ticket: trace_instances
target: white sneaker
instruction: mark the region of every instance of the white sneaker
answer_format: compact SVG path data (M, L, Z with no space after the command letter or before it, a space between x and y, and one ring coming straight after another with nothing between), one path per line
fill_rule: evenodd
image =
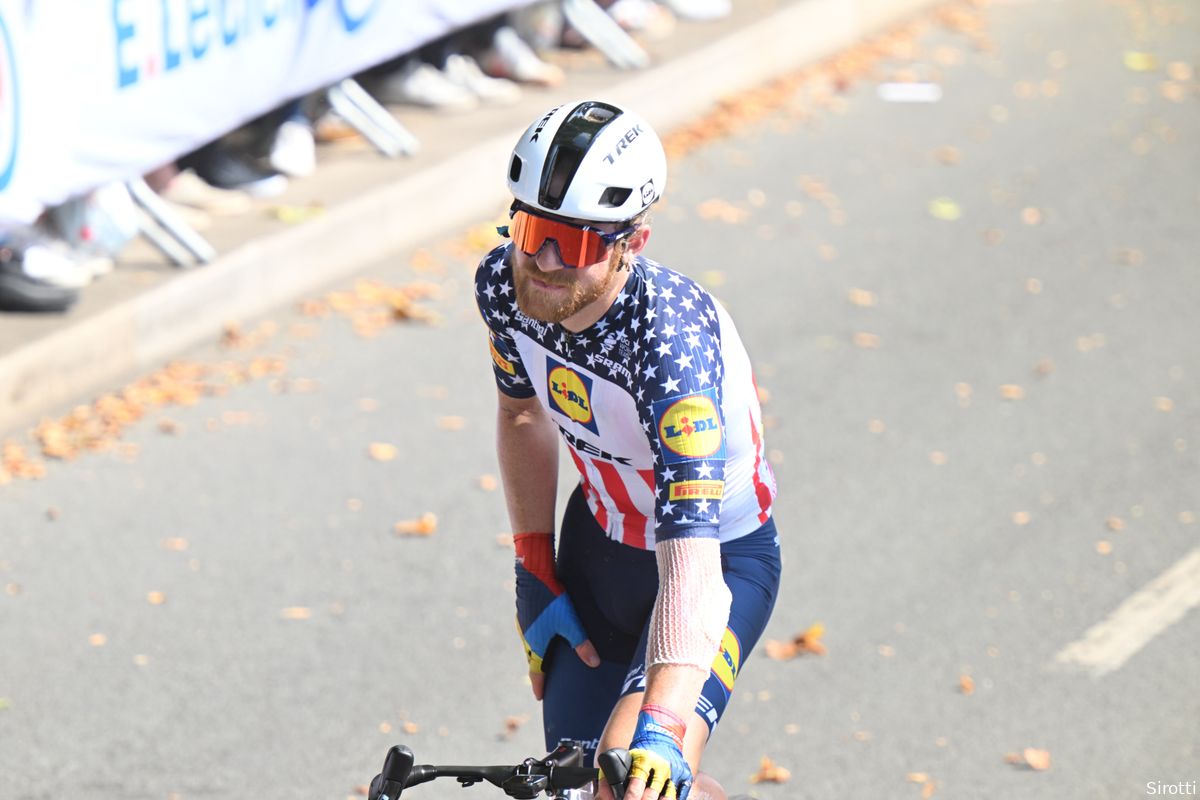
M677 16L681 18L696 21L710 21L727 17L732 11L732 0L661 0Z
M518 85L512 81L507 79L490 77L484 73L475 60L468 55L454 54L447 58L444 74L452 83L467 90L485 102L496 104L509 105L519 101L522 93Z
M276 133L269 156L269 162L272 167L280 172L292 177L307 177L316 170L316 153L313 129L306 123L290 119L283 122Z
M672 32L675 22L674 15L665 7L649 0L617 0L605 10L626 31L645 33L653 38L664 38Z
M472 110L479 105L478 97L472 92L448 79L445 75L430 64L417 60L413 60L381 82L377 89L377 98L388 104L409 104L449 112L462 112Z
M557 87L565 81L564 71L558 66L542 60L537 54L513 28L505 26L496 31L493 39L492 46L484 57L484 65L488 73L495 77L506 78L520 82L537 84L548 87Z
M34 242L23 249L23 271L31 279L65 289L81 289L92 282L94 275L92 266L72 257L62 250L52 247L48 243Z

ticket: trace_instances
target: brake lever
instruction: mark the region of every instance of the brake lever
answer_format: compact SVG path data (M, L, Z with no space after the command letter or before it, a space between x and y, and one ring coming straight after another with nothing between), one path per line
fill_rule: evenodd
M616 800L622 800L626 792L631 766L631 757L627 749L619 748L613 748L599 755L598 762L602 775L612 789Z

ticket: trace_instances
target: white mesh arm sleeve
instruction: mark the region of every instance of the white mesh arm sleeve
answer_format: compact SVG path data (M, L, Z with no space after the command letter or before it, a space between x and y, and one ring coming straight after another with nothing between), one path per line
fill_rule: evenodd
M718 650L728 619L731 596L722 576L719 540L707 538L677 538L658 542L656 548L659 577L659 588L650 626L646 663L648 668L657 664L673 664L694 666L706 671L710 669Z

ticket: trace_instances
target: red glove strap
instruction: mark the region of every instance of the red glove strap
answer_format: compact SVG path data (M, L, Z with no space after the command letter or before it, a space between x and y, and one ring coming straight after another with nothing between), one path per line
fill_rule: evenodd
M657 723L667 729L676 736L678 742L681 746L686 730L686 724L684 720L667 707L655 704L646 704L641 707L641 711L653 717Z

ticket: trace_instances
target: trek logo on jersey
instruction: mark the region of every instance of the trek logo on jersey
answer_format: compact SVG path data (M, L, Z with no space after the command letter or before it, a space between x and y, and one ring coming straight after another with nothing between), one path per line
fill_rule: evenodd
M710 389L682 397L656 401L653 406L659 436L664 449L663 455L665 463L676 463L684 460L705 458L724 455L724 438L715 400L715 391Z
M724 481L718 480L687 480L678 482L673 482L668 485L670 501L683 500L718 500L723 499Z
M489 340L489 345L492 358L497 367L502 371L510 376L515 376L516 372L515 368L511 362L502 355L496 347L494 341Z
M731 692L740 668L741 658L740 643L735 633L727 627L723 635L720 648L714 660L711 670L725 688L727 692Z
M591 403L592 380L588 377L580 374L552 358L547 357L547 384L552 408L593 433L598 434Z

